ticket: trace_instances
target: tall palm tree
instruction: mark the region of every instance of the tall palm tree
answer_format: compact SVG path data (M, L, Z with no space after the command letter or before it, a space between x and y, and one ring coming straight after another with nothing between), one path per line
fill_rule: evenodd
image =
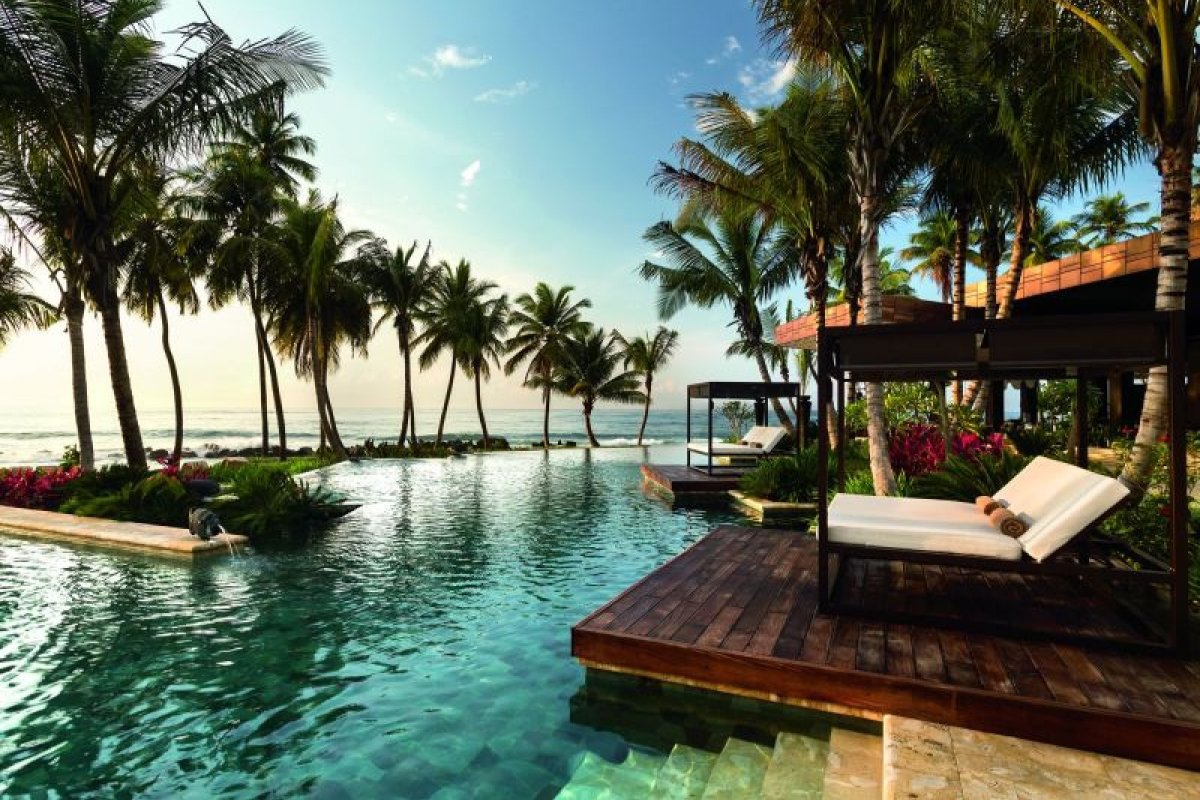
M1200 24L1200 0L1056 0L1057 4L1078 18L1119 56L1135 89L1140 134L1155 151L1155 162L1161 177L1161 223L1160 262L1157 282L1156 309L1164 311L1184 310L1189 259L1189 205L1190 179L1197 142L1197 128L1200 123L1200 54L1195 45ZM1123 468L1121 480L1141 491L1147 486L1156 460L1156 443L1165 425L1167 405L1167 377L1165 367L1151 369L1140 422L1130 459Z
M884 184L887 174L896 172L902 157L902 146L927 106L922 73L935 26L929 20L949 19L950 0L843 0L835 4L819 0L754 0L767 37L804 65L834 73L843 87L848 110L850 178L859 207L858 265L861 272L864 323L882 323L881 289L878 258L878 234L885 215ZM870 462L876 494L894 494L897 484L889 459L882 385L868 384L866 392Z
M1084 211L1074 216L1071 221L1076 229L1076 236L1087 249L1104 246L1155 230L1158 222L1157 218L1135 219L1150 211L1150 202L1129 203L1121 192L1093 197L1087 204Z
M641 376L644 398L644 411L638 434L637 446L642 444L652 402L654 377L669 361L674 354L679 342L679 332L661 325L653 335L639 336L630 340L618 339L624 350L624 363L626 368Z
M279 223L272 228L270 246L263 254L272 261L263 295L264 305L271 310L270 332L281 352L292 358L298 376L312 378L321 433L338 459L345 459L348 454L337 427L328 385L329 373L338 366L343 344L364 353L371 334L371 308L363 277L371 258L370 246L376 239L368 230L346 230L338 216L337 199L325 203L317 191L311 191L304 202L286 201Z
M620 345L620 335L615 331L610 334L600 327L586 331L580 338L568 340L564 359L556 374L555 383L559 391L581 401L586 433L592 447L601 447L592 427L592 416L596 403L600 401L624 403L644 402L644 395L638 388L637 373L622 369L623 354Z
M786 286L793 278L792 265L786 261L769 257L774 245L771 226L751 212L723 209L710 221L695 210L685 210L675 223L664 221L650 227L643 238L662 253L665 264L645 261L638 270L641 278L659 285L658 311L661 319L668 320L689 304L702 308L726 304L732 311L736 340L752 357L764 382L772 382L772 377L765 353L766 333L760 306L769 302L775 293ZM773 399L774 410L784 428L794 433L791 419L779 399Z
M526 293L517 297L510 315L510 321L515 330L508 343L509 358L505 365L505 374L512 374L523 363L528 362L523 383L528 387L541 389L543 397L543 449L550 447L549 419L554 370L561 364L567 340L583 335L588 328L582 317L583 310L591 307L591 301L585 298L574 302L570 296L575 287L568 285L555 290L545 283L539 281L532 294Z
M171 458L176 464L181 457L183 444L183 412L182 389L170 339L168 299L179 308L179 314L195 314L199 308L199 300L193 280L194 267L182 242L186 221L175 214L169 178L156 170L138 176L134 189L143 197L127 230L117 245L125 249L128 263L122 295L125 306L150 325L157 317L161 327L161 344L167 364L172 388L174 419L174 435Z
M894 296L913 297L916 293L911 284L912 273L893 261L894 248L884 247L879 250L878 266L880 289L883 296ZM849 303L848 281L852 279L853 267L848 270L845 256L840 253L830 260L829 274L828 299L838 303Z
M282 459L287 454L286 427L276 365L267 332L268 309L264 308L262 297L268 277L264 274L263 241L286 199L295 198L301 179L312 181L317 175L315 167L303 157L315 154L314 140L299 133L299 118L278 108L254 113L246 123L236 127L229 138L215 144L204 166L192 175L197 194L189 202L199 219L194 238L212 251L212 266L207 277L210 304L218 308L238 298L249 303L255 331L263 454L269 451L268 380L274 405Z
M900 251L900 257L906 261L915 262L910 270L912 275L918 275L932 280L943 301L949 303L963 280L955 276L957 254L960 237L958 221L945 212L937 212L923 216L916 231L910 234L910 245ZM968 247L962 255L965 264L979 265L979 255Z
M482 403L482 382L490 379L492 365L501 366L501 359L508 349L506 336L509 326L509 303L506 295L478 300L471 305L466 315L459 358L461 367L473 378L477 411L482 433L484 450L490 450L491 443Z
M37 220L36 197L23 193L23 181L8 179L21 169L28 148L43 150L68 200L56 222L66 239L71 257L81 270L91 299L100 312L113 390L127 463L136 468L147 465L120 325L119 266L114 227L130 197L115 190L119 179L132 165L149 160L164 161L193 151L216 138L224 127L253 110L278 102L280 92L320 85L325 72L317 45L297 31L237 46L211 19L186 25L181 30L189 46L173 49L150 35L161 0L115 0L103 3L46 2L42 0L6 0L0 19L0 80L5 100L0 106L0 138L0 203L11 215Z
M0 246L0 347L6 346L12 333L29 328L46 328L57 320L59 312L55 307L29 291L31 276L27 271L18 266L11 250Z
M497 286L493 283L477 279L473 274L470 262L464 259L455 266L440 261L438 277L432 282L432 294L421 319L425 328L414 342L423 346L418 362L422 370L430 368L442 354L449 355L450 371L436 437L436 445L440 447L443 439L445 423L457 370L463 360L471 311Z
M402 421L399 443L410 441L412 449L418 447L412 385L412 352L417 323L431 297L435 270L430 261L431 244L427 244L419 260L414 261L418 246L416 241L406 250L400 246L391 253L382 241L376 243L376 257L371 259L365 279L371 295L373 305L378 315L376 330L390 320L396 332L403 367L404 387Z

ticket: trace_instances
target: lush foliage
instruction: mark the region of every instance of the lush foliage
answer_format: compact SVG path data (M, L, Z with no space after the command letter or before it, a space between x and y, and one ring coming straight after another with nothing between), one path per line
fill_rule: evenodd
M943 404L939 402L938 393L928 383L893 383L884 386L884 402L885 418L889 429L893 430L908 424L917 423L935 424L941 419ZM978 431L982 426L982 413L968 405L946 403L944 409L948 426L955 430ZM854 435L866 430L866 403L862 398L847 404L845 412L847 430Z
M62 500L68 485L79 478L82 473L77 465L65 468L43 469L14 469L0 471L0 505L37 509L56 509Z
M793 454L765 459L740 479L740 489L752 496L774 501L803 503L815 501L817 488L819 461L817 448L809 447Z
M948 458L942 431L936 425L918 423L901 426L893 430L889 440L889 455L894 469L914 478L939 469ZM983 435L970 431L957 431L951 438L950 456L973 461L1001 455L1004 451L1003 435L998 433Z
M179 480L159 472L126 484L114 492L72 498L63 504L62 511L83 516L178 527L188 527L188 515L193 499Z
M282 541L301 538L313 532L318 525L340 515L342 508L340 499L327 490L293 479L286 471L266 462L243 466L234 472L228 487L228 494L214 502L213 506L227 529L247 535L256 541Z
M953 455L946 459L937 470L925 473L914 480L912 492L913 496L969 502L982 495L991 495L1007 483L1030 462L1028 457L1001 450L986 457Z

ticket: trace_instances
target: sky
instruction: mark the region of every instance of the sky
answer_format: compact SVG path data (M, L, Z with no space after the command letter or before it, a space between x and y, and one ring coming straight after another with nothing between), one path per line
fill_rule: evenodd
M753 9L742 0L610 0L599 4L551 0L426 2L379 0L204 0L207 13L237 40L262 38L296 27L321 42L332 73L323 89L297 96L289 104L317 145L318 189L336 197L347 226L370 229L394 245L431 241L435 259L470 259L476 272L514 297L541 282L572 285L593 303L589 320L632 336L656 328L655 289L635 276L635 267L654 254L641 235L653 222L674 217L674 202L655 195L647 182L659 159L670 159L675 140L696 134L688 94L727 89L752 105L778 99L790 74L786 62L759 43ZM257 407L257 377L251 318L242 307L171 319L171 334L182 379L185 408L242 410ZM68 340L63 324L46 331L21 333L0 353L0 420L33 408L70 414L71 398ZM657 404L682 408L686 383L713 379L755 379L751 362L723 356L732 336L727 309L685 310L667 323L682 334L678 355L655 383ZM394 338L385 330L371 344L368 358L345 359L330 383L335 407L395 408L401 399L401 369ZM169 409L171 392L157 327L126 317L124 328L137 405L146 410ZM115 420L99 322L87 320L90 401L94 420ZM483 391L487 408L536 408L540 396L513 378L496 377ZM1139 164L1107 187L1157 207L1157 178L1149 164ZM443 361L415 379L417 407L438 408L450 366ZM313 406L312 389L282 364L284 407L306 410ZM197 3L169 0L157 24L162 32L201 17ZM882 244L903 247L915 221L901 218L884 231ZM451 407L470 407L474 399L463 381ZM1057 217L1076 213L1082 197L1058 203ZM803 297L798 285L780 299Z

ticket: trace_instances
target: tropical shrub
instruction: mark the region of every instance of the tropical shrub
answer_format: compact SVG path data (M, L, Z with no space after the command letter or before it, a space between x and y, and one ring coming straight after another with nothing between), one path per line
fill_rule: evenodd
M147 471L132 468L122 464L114 464L82 473L64 487L63 496L64 504L75 503L97 496L116 493L125 487L137 482L148 475Z
M1008 425L1005 434L1021 454L1032 457L1043 455L1051 455L1062 451L1065 446L1065 435L1042 426Z
M37 469L20 468L0 471L0 504L10 506L35 509L52 510L59 506L68 485L79 478L82 473L77 465L69 468Z
M848 494L863 495L875 495L874 482L870 470L867 468L847 473L844 492ZM896 473L896 491L894 496L904 497L913 496L914 480L905 473Z
M916 423L938 423L942 413L936 394L928 384L908 383L885 383L884 398L885 418L890 430ZM978 431L982 426L982 414L969 406L947 403L945 410L950 429L969 431ZM852 433L864 432L866 428L866 411L865 400L860 399L846 404L846 429Z
M819 460L816 447L810 447L790 455L764 459L751 471L744 475L739 482L741 490L752 496L774 501L798 503L811 502L816 498L817 489Z
M125 485L116 491L72 498L63 503L61 511L84 516L177 527L187 527L191 500L183 484L175 478L159 472Z
M341 499L327 490L294 480L285 470L273 465L256 463L244 466L233 474L229 487L229 497L218 498L212 505L227 529L249 536L257 541L270 540L283 541L301 538L311 532L316 524L332 519L342 513Z
M942 463L939 469L921 475L913 481L913 496L969 502L982 495L991 495L1006 484L1030 462L1031 458L1002 450L988 457L975 457L951 456Z
M946 459L947 453L941 430L933 424L911 424L893 429L889 442L889 456L894 470L915 478L938 469ZM973 459L999 456L1004 450L1003 435L998 433L983 435L970 431L959 431L951 439L951 454L960 458Z

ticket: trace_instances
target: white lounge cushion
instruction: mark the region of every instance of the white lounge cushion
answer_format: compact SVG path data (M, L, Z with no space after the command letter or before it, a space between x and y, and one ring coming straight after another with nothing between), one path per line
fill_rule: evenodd
M743 438L741 442L754 446L760 446L763 453L769 453L782 442L786 434L786 430L781 427L753 426Z
M868 496L840 493L829 506L829 536L831 541L848 544L1011 560L1020 560L1023 551L1020 542L997 531L973 504L938 500Z
M1039 562L1049 558L1078 534L1127 497L1130 491L1117 480L1062 462L1038 456L1005 486L994 494L995 499L1003 502L1029 525L1029 529L1019 540L1026 553Z
M760 456L765 454L763 449L748 445L717 442L712 442L711 453L715 456ZM706 455L710 452L709 443L705 441L688 442L688 449L699 454Z

